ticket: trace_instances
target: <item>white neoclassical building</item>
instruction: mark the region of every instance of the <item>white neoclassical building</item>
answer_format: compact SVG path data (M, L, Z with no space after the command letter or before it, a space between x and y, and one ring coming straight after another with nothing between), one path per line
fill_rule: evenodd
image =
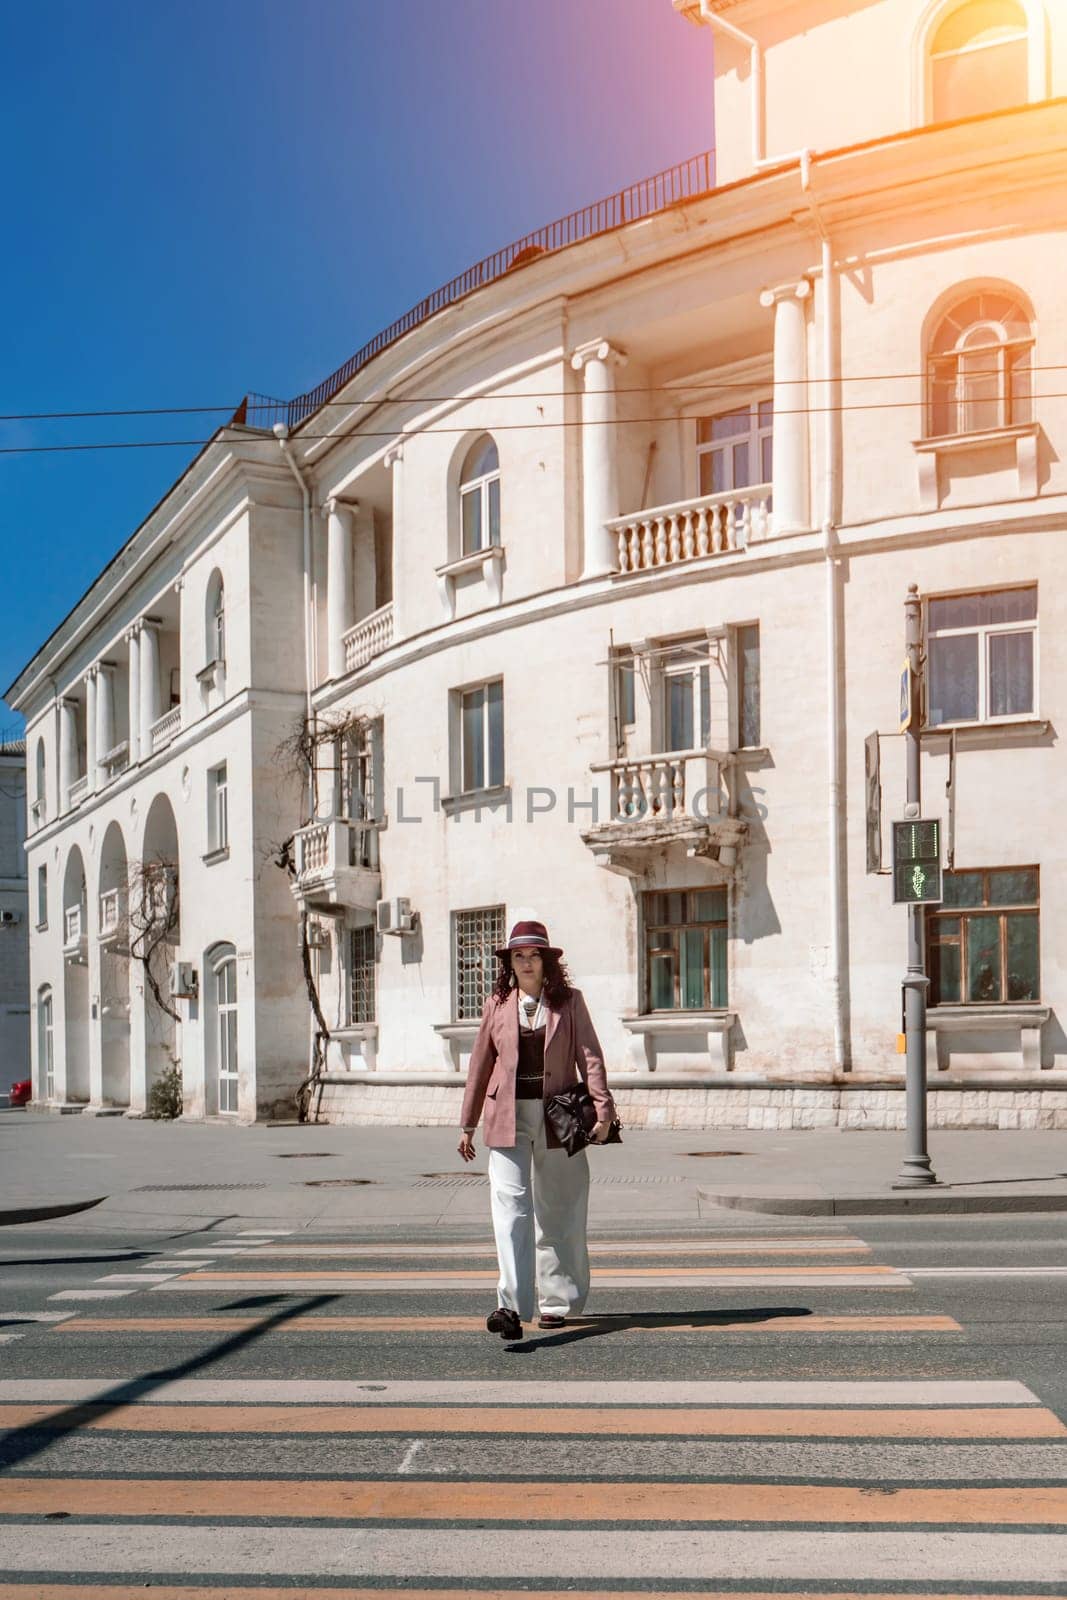
M905 802L898 710L906 593L915 584L923 606L923 812L943 820L945 896L926 913L933 1122L1067 1126L1067 912L1060 725L1067 719L1067 392L1066 195L1067 12L1041 0L674 0L661 25L685 27L714 70L715 165L704 155L520 241L431 296L308 395L285 404L248 398L21 673L9 696L28 719L35 1094L55 1106L138 1109L167 1062L180 1061L187 1116L263 1117L284 1110L316 1061L313 1109L338 1121L452 1121L497 945L518 913L545 919L590 1002L625 1121L684 1126L897 1125L903 1114L900 1020L905 912L893 903L887 828ZM300 729L310 772L290 759Z

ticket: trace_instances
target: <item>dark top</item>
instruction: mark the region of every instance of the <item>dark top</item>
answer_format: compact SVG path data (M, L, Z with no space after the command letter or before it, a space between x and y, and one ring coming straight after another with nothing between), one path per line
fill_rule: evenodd
M519 1027L519 1053L516 1082L516 1099L543 1099L544 1087L544 1059L546 1026L542 1025L532 1030Z

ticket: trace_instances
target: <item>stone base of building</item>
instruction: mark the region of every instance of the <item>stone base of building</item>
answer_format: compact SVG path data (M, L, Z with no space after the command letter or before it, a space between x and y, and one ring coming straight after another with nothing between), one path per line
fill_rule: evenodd
M695 1130L712 1129L797 1131L810 1129L893 1130L905 1128L905 1096L903 1083L870 1082L751 1085L731 1083L681 1085L675 1080L665 1087L627 1087L618 1083L613 1090L623 1128ZM397 1126L458 1126L464 1084L442 1081L440 1075L411 1075L415 1081L398 1081L398 1073L382 1079L368 1075L331 1074L323 1084L316 1120L334 1124ZM1067 1129L1067 1079L1056 1087L1030 1081L1005 1084L1003 1077L994 1083L931 1082L928 1100L928 1123L931 1128L1009 1129Z

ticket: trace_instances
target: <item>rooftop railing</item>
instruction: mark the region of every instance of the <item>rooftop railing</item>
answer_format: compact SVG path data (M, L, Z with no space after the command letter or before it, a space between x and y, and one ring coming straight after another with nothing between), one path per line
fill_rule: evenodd
M288 401L255 394L247 394L234 419L266 430L281 420L292 430L340 391L351 378L386 348L442 310L530 262L584 240L588 240L711 192L714 186L714 151L701 153L560 218L491 254L429 295L369 341L317 387Z

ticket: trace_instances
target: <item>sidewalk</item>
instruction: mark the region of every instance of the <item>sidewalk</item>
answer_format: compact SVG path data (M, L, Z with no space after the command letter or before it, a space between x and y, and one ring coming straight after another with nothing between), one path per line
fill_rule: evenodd
M452 1130L162 1123L55 1116L3 1109L0 1113L0 1222L16 1220L26 1209L103 1199L101 1204L49 1227L159 1231L208 1226L231 1232L256 1223L297 1230L428 1228L438 1225L484 1231L489 1222L484 1148L470 1172L461 1167ZM624 1132L625 1144L592 1151L591 1226L599 1230L745 1225L756 1211L781 1216L851 1216L916 1211L1067 1211L1067 1139L1062 1132L940 1130L931 1135L930 1148L940 1187L921 1191L892 1190L905 1148L901 1132L752 1132L709 1129L695 1132Z

